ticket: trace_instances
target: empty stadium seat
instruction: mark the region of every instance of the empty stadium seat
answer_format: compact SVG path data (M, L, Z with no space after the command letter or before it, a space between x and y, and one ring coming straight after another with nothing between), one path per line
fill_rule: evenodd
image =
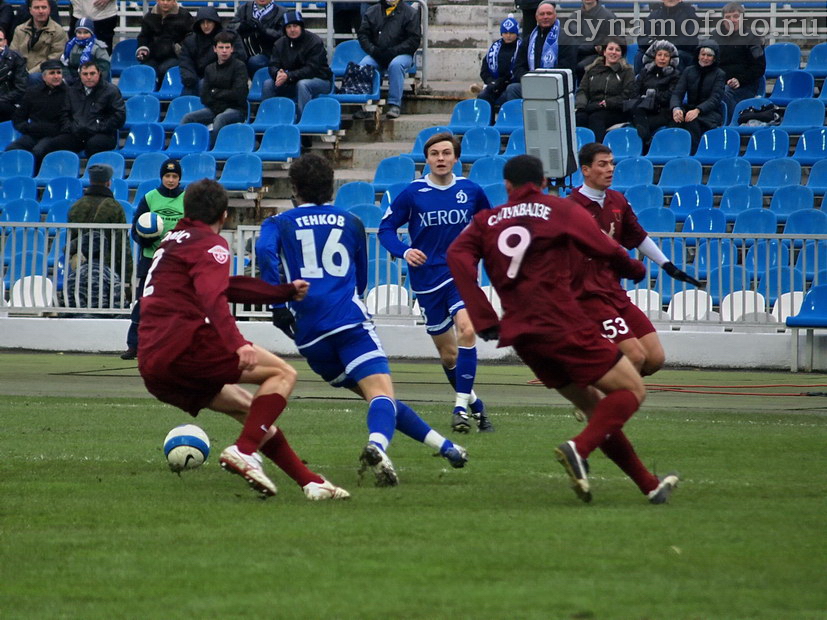
M374 203L365 203L363 204L353 204L348 206L346 210L355 215L360 219L366 228L379 228L383 213Z
M180 163L182 171L181 184L186 185L205 178L214 179L216 172L216 161L214 157L208 153L191 153L181 158Z
M786 108L780 127L789 133L802 133L810 129L823 127L825 118L825 105L822 101L812 98L804 98L792 101Z
M151 95L137 95L126 100L125 104L126 114L126 119L123 127L127 129L135 124L142 123L154 123L159 122L160 116L160 102L158 98Z
M766 68L764 73L766 77L777 77L786 72L797 70L800 68L801 58L801 49L797 44L788 42L779 42L767 46L764 51L765 52Z
M827 160L823 160L815 163L810 170L807 182L807 187L813 191L817 195L822 195L827 193Z
M742 290L748 290L752 287L750 281L743 266L736 264L724 264L726 265L716 266L711 268L707 277L706 289L712 299L713 305L719 305L722 298L727 295L735 291Z
M352 181L344 184L337 190L334 201L335 205L342 208L346 208L358 204L373 204L375 201L375 191L373 185L369 183L361 181Z
M760 208L746 210L737 215L731 233L743 237L735 240L736 244L750 246L755 242L754 235L776 234L778 223L777 217L771 210Z
M473 127L467 130L462 137L461 148L461 161L464 163L472 163L483 157L495 156L499 154L500 146L500 134L495 128L490 127Z
M688 289L690 290L678 291L673 294L668 305L667 314L671 320L680 321L696 321L705 320L712 311L713 306L711 297L706 291L695 289Z
M37 199L37 186L35 180L30 176L16 176L3 179L0 191L0 202L4 203L16 199Z
M702 135L697 150L693 157L705 165L714 164L720 160L738 157L740 152L740 135L733 128L727 127L719 127L707 131Z
M393 185L399 183L408 183L414 180L415 174L415 164L411 159L400 156L394 156L382 160L377 167L373 181L373 185L376 192L383 192Z
M738 213L751 208L763 208L763 195L759 187L743 184L730 186L725 190L720 202L719 209L725 216L727 222L734 222Z
M59 200L50 205L46 213L45 222L48 223L68 223L68 214L74 203L68 200ZM50 236L56 235L59 231L55 228L50 228L48 232ZM39 204L38 206L38 217L40 213Z
M219 181L227 190L245 190L251 188L259 188L262 184L262 163L260 159L251 153L239 153L228 158L224 165Z
M728 188L734 185L750 185L752 177L752 171L750 163L746 159L739 157L733 157L719 160L713 163L706 185L716 194L722 193Z
M174 130L180 125L183 118L188 113L202 108L203 106L200 101L200 97L187 95L175 98L170 102L163 120L160 125L166 130Z
M0 182L9 178L21 176L28 177L33 177L35 161L32 153L24 150L13 150L0 153Z
M782 234L802 236L827 234L827 214L823 211L815 209L802 209L792 213L788 216ZM795 239L792 244L796 247L803 247L803 239Z
M686 216L682 230L683 234L704 233L726 233L727 224L725 215L718 209L711 208L700 208L690 211ZM687 245L696 245L696 239L692 237L687 237L686 240Z
M503 169L507 159L504 157L496 155L496 156L483 157L476 160L472 166L468 175L468 179L482 186L500 183L502 185L503 175Z
M508 202L508 196L506 188L502 182L485 185L483 186L483 190L492 207L498 206Z
M384 212L401 192L408 187L409 183L405 182L391 184L382 194L380 202L380 208Z
M294 125L282 125L271 127L265 131L258 149L254 153L263 161L274 161L285 162L291 159L300 157L301 151L301 136L298 128Z
M159 172L163 163L168 159L168 155L163 152L141 153L133 162L129 175L126 180L128 187L136 187L143 181L151 180L157 183L160 182Z
M801 166L799 162L791 158L783 157L766 162L760 169L758 178L756 184L761 190L764 195L772 194L780 187L790 185L795 185L800 184L801 178Z
M576 135L577 145L578 151L583 145L595 142L595 136L594 131L587 127L576 127Z
M136 64L123 69L118 82L118 87L121 92L123 98L127 99L137 95L153 95L155 91L156 77L155 70L151 67L147 65Z
M144 152L148 152L159 151L163 149L165 140L165 133L163 127L158 123L145 123L143 124L137 124L131 127L122 147L119 152L126 158L134 158Z
M702 166L700 162L691 158L677 158L667 162L664 166L657 184L662 188L665 193L673 193L680 187L687 185L697 185L701 184L702 178Z
M232 123L221 128L216 138L214 146L208 152L218 160L222 159L226 159L236 154L243 153L251 153L255 147L255 132L251 126L245 123Z
M603 144L609 147L612 151L614 160L618 162L629 157L636 157L642 155L643 144L636 130L631 127L624 127L609 131L604 135Z
M777 127L764 127L753 133L750 137L743 157L748 160L751 164L764 164L770 160L788 156L790 144L789 137L787 132Z
M512 132L510 136L505 150L503 154L507 159L517 155L526 154L525 133L525 129L521 128Z
M39 204L36 200L29 198L19 198L6 202L2 207L2 211L0 211L0 222L20 222L35 223L40 222L41 213Z
M813 76L805 71L788 71L778 76L769 97L772 102L780 106L785 106L794 100L807 97L812 97L814 92L814 80Z
M83 194L83 185L81 180L75 177L58 177L49 181L44 189L43 195L40 200L41 209L45 212L50 204L59 200L69 200L74 201L80 198Z
M700 239L698 242L692 265L695 275L699 278L703 279L707 278L711 268L736 263L738 258L738 249L732 239L722 239L713 238L709 239Z
M654 167L651 161L640 156L634 156L622 160L618 162L615 168L612 180L612 189L623 192L633 186L638 185L647 185L653 183L654 173Z
M37 185L43 186L49 181L54 178L62 176L72 176L77 177L79 174L80 161L78 155L74 152L63 150L48 153L41 163L39 171L35 179Z
M474 127L484 127L490 125L491 115L491 107L489 102L483 99L468 99L460 101L454 106L448 126L451 131L456 134L461 134Z
M790 263L790 249L788 244L776 239L762 239L755 242L748 250L743 262L745 268L749 277L752 278L756 274L763 274L778 269L780 265L783 268L788 267Z
M142 181L137 187L132 202L135 207L137 207L144 195L150 191L156 189L160 184L160 179L149 179L151 180Z
M119 77L127 67L140 64L136 57L137 45L137 39L133 38L131 39L124 39L115 44L112 51L111 58L110 72L113 77Z
M678 222L684 222L690 212L700 209L711 209L713 206L713 195L711 190L707 186L698 184L693 184L681 186L677 188L672 196L670 204L670 208L675 215Z
M264 67L257 70L252 78L247 97L248 101L262 101L262 91L264 83L266 80L270 79L269 71L268 67Z
M813 165L820 161L827 159L827 128L821 127L806 130L799 138L793 156L794 159L798 161L803 165Z
M304 108L302 116L297 125L302 134L327 134L328 132L339 131L341 124L341 104L334 99L327 97L321 97L310 100Z
M154 94L158 98L166 101L174 99L182 94L183 88L183 84L181 80L180 69L178 66L172 66L165 74L161 82L160 87Z
M421 163L425 162L425 157L423 149L425 144L429 138L437 133L450 132L447 126L438 126L436 127L430 127L423 129L418 133L411 151L402 155L411 159L417 163Z
M804 70L811 74L815 78L823 78L827 77L827 43L819 43L812 48L809 53L807 64Z
M801 209L810 209L814 208L814 196L812 190L798 185L791 185L778 188L774 193L771 200L770 208L777 216L779 222L784 223L790 214Z
M804 273L807 280L813 280L816 274L823 270L827 269L827 241L806 240L795 262L795 267L799 269ZM827 284L827 280L819 282L817 284Z
M798 313L802 305L805 294L799 290L786 293L781 293L772 308L772 316L780 323L785 323L787 318Z
M24 277L36 275L43 275L47 272L46 253L41 249L40 251L34 251L18 252L10 257L4 270L3 279L7 288L12 289L12 284Z
M721 317L723 321L729 322L749 319L766 312L767 304L764 296L754 291L735 291L725 296L721 301L720 305Z
M799 311L795 316L791 316L786 319L786 326L793 328L792 341L792 359L791 370L795 372L798 368L798 329L805 329L809 330L807 341L807 350L805 366L806 371L812 370L813 351L814 347L811 333L813 328L827 327L827 285L818 285L810 289L804 297Z
M638 213L646 209L662 207L664 204L664 196L661 188L652 184L635 185L627 189L624 193L626 199L630 204L635 212Z
M524 127L523 110L523 99L515 99L506 102L502 105L497 115L494 127L501 135L509 135L515 130Z
M168 147L162 152L168 157L177 158L181 158L191 153L205 152L209 147L210 139L209 130L206 125L199 123L186 123L177 126L172 135Z
M662 232L675 232L676 224L676 218L674 213L671 209L663 207L658 207L641 210L637 215L639 223L645 230L651 234Z
M272 97L261 102L258 108L255 119L251 125L256 132L263 132L271 127L279 125L290 125L295 124L296 118L296 106L293 100L285 97Z
M806 286L804 273L799 270L785 265L781 268L772 270L761 274L758 281L757 292L764 296L768 302L770 306L775 304L780 294L796 291L804 291Z
M89 184L89 168L94 165L101 164L110 166L113 171L112 179L122 179L125 175L125 162L124 157L121 153L114 151L101 151L93 155L87 161L84 174L80 179L84 186ZM71 174L63 176L76 176L75 174Z
M679 157L688 157L691 153L692 140L691 135L686 129L680 128L662 128L654 134L646 158L655 164L665 164L666 162Z
M412 310L410 306L410 292L403 286L396 284L382 284L368 290L365 296L365 305L371 314L385 314L408 315L412 315Z

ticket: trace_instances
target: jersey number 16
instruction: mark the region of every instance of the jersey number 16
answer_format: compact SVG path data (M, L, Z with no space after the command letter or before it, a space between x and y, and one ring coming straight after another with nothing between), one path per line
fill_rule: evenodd
M350 258L346 248L340 241L343 230L333 227L328 235L321 252L321 268L319 265L317 248L313 229L299 229L294 232L301 245L303 265L300 270L300 278L322 278L325 272L330 275L340 277L345 276L350 265Z

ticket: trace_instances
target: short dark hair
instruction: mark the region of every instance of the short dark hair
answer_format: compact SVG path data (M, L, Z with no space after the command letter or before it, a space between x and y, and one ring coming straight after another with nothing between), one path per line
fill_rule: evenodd
M219 43L234 43L235 37L233 33L225 31L221 31L214 37L213 42L214 47Z
M205 178L188 185L184 195L184 217L211 225L219 220L228 207L228 195L222 185L214 180Z
M296 195L303 201L319 205L329 202L333 198L334 175L333 167L326 158L314 153L306 153L291 163L289 168L288 175Z
M530 183L541 186L545 178L542 161L538 158L530 155L518 155L509 159L506 163L503 169L503 176L505 180L510 182L513 186L518 187Z
M722 15L730 13L736 13L744 14L745 10L744 6L738 2L729 2L723 6L722 11Z
M99 66L96 61L97 60L92 59L84 62L79 65L78 71L88 67L93 66L97 69L100 74L101 70Z
M34 0L26 0L26 4L29 9L30 9L32 5ZM50 4L50 8L51 10L51 6ZM47 0L47 4L48 2L48 0Z
M626 55L627 51L627 46L626 41L618 37L614 37L610 36L605 39L603 43L602 48L605 52L606 47L611 43L617 44L620 48L623 56L622 57Z
M423 147L423 153L427 160L429 147L439 142L448 141L452 143L454 152L456 158L459 159L461 155L461 142L452 132L441 132L433 135L426 141Z
M579 166L592 166L594 159L598 154L607 154L612 155L611 149L606 145L596 142L592 142L584 145L580 150L578 154Z

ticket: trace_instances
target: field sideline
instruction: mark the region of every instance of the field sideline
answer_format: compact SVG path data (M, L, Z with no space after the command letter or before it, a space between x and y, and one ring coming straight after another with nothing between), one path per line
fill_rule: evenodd
M827 618L827 449L826 377L758 372L667 370L649 378L650 398L627 428L644 462L660 474L677 469L683 479L669 506L650 506L629 480L598 452L591 458L594 502L588 506L577 501L551 452L554 446L577 432L578 424L561 398L542 388L525 385L531 372L517 365L486 365L479 370L479 392L487 402L497 433L458 438L471 455L467 469L452 470L421 446L398 434L390 450L402 478L398 489L358 486L355 465L365 439L363 402L319 382L301 361L293 360L301 378L281 424L296 449L313 467L353 493L349 503L310 503L285 476L268 466L281 491L276 498L260 502L240 480L221 471L215 457L236 436L238 425L218 414L203 412L197 423L209 433L214 453L204 468L177 476L167 471L160 446L166 431L190 417L148 397L133 364L111 356L5 352L0 355L0 457L0 608L3 618L363 618L619 618ZM398 397L413 404L438 431L447 432L450 392L437 363L392 363Z

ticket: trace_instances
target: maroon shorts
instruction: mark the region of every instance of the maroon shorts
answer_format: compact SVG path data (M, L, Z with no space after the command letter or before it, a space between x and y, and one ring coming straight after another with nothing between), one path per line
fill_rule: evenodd
M214 399L226 384L234 384L238 382L242 372L239 368L239 359L235 352L230 353L219 339L214 336L210 338L196 338L195 342L172 362L162 360L154 361L150 355L148 360L139 356L139 368L147 390L159 400L184 410L194 417Z
M564 337L536 337L515 343L513 347L523 361L548 388L558 388L573 384L583 387L594 384L619 362L622 356L617 347L601 335L597 329L590 326L568 332Z
M603 335L615 343L634 338L640 338L656 330L646 315L636 306L630 302L619 307L599 297L590 297L577 300L585 314L595 322Z

